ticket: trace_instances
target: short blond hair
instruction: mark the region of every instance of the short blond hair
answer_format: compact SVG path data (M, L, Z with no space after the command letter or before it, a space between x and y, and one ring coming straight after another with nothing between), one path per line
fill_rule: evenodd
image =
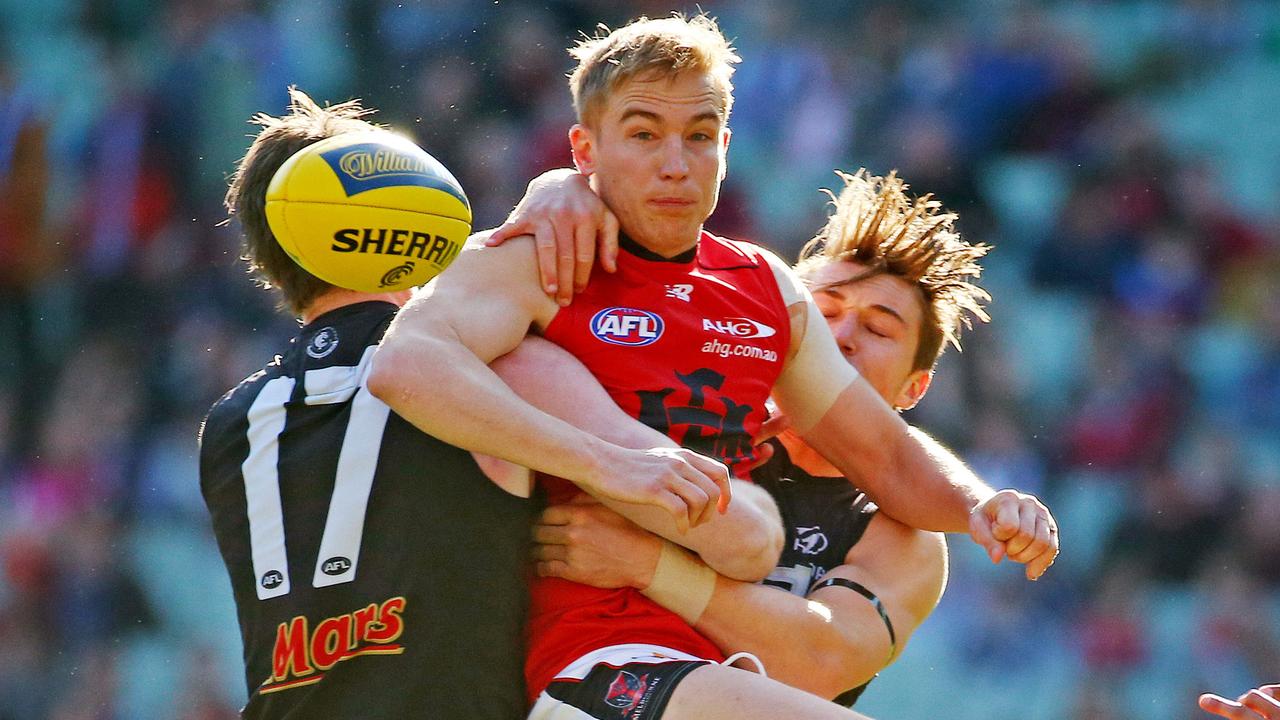
M796 270L802 277L831 262L852 261L869 267L868 273L857 278L884 273L899 277L920 290L923 300L924 318L912 369L932 369L948 342L959 350L960 324L972 328L971 316L987 322L989 318L982 305L991 299L989 293L972 282L982 274L978 260L990 250L990 245L967 243L953 227L958 215L945 209L928 194L914 199L907 194L909 186L896 176L896 170L885 177L874 176L863 169L852 175L837 170L845 185L838 195L826 190L834 208L824 228L803 247Z
M677 12L670 17L653 20L641 17L613 31L603 24L599 25L595 36L586 37L567 51L579 63L568 79L578 121L590 125L596 121L608 95L624 83L638 76L662 75L673 76L688 71L709 73L723 99L722 120L727 123L733 101L731 77L740 58L713 18L701 13L690 18Z

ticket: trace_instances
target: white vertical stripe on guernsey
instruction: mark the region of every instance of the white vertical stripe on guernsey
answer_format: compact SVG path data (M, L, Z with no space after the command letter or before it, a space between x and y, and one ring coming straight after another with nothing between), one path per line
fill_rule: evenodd
M378 461L382 440L390 409L368 391L366 384L374 348L370 346L360 361L359 387L351 402L351 413L338 460L334 488L313 577L313 587L324 587L353 581L356 573L368 501Z
M249 453L242 465L250 534L250 541L257 596L261 601L290 593L290 586L278 473L279 447L278 437L285 427L287 402L295 385L294 378L280 377L267 381L247 412ZM279 574L272 587L264 587L264 581L272 571Z

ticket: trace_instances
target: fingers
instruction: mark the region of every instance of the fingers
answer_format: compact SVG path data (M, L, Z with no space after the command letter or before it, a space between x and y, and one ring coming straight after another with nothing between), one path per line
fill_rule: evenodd
M568 573L569 567L566 562L558 560L540 561L535 564L535 570L538 576L543 577L556 577L568 579Z
M970 515L970 534L973 540L986 550L993 563L999 563L1004 557L1004 544L995 538L992 532L992 524L986 513L980 507Z
M556 278L556 247L554 227L548 222L542 221L535 224L531 231L534 235L538 269L540 280L544 290L548 295L555 296L558 291L558 286Z
M778 413L767 419L761 426L756 435L752 439L753 445L759 445L777 436L790 427L790 423L789 418L785 415Z
M508 239L529 233L530 229L523 223L509 220L491 233L484 243L485 247L495 247L501 245Z
M1259 714L1239 703L1213 694L1204 694L1199 697L1199 706L1204 710L1213 714L1233 720L1273 720L1267 716Z
M1259 689L1253 689L1241 696L1238 700L1241 704L1261 717L1270 720L1280 720L1280 701L1272 694L1266 693Z
M688 458L695 468L714 484L714 493L718 493L716 508L720 514L725 514L732 499L732 492L731 475L727 467L723 463L696 453L688 452ZM708 497L716 497L711 492Z
M569 225L557 224L553 218L552 223L554 234L556 262L556 275L557 289L555 293L555 299L560 306L564 307L570 304L574 290L574 280L575 244L573 226Z
M697 481L689 480L685 482L674 482L668 490L680 498L686 507L689 527L697 527L711 518L710 510L712 506L708 492L704 487L700 487Z
M1026 562L1036 556L1048 546L1048 526L1037 510L1037 506L1030 502L1016 501L1015 506L1018 513L1018 530L1013 537L1005 538L1005 552L1013 559L1020 562ZM1041 543L1037 551L1036 547L1037 542ZM1037 525L1041 533L1037 535Z
M533 559L540 562L559 561L563 563L567 563L568 549L564 544L535 544L532 548Z
M997 540L1004 542L1014 538L1018 533L1021 527L1021 520L1019 510L1019 504L1007 493L1002 491L993 498L996 502L994 522L992 529L992 534Z
M766 464L771 460L775 453L773 445L766 443L755 446L756 459L747 466L747 472L750 473Z
M618 219L611 211L605 208L602 223L597 235L599 246L599 255L602 267L609 273L616 272L617 266L619 223Z
M596 248L594 227L586 226L577 226L574 230L574 244L575 260L573 270L573 291L580 294L586 287L594 264Z
M1037 580L1052 564L1057 557L1056 532L1051 532L1048 520L1038 517L1036 521L1035 540L1019 554L1010 553L1009 556L1016 561L1025 564L1025 575L1030 580Z

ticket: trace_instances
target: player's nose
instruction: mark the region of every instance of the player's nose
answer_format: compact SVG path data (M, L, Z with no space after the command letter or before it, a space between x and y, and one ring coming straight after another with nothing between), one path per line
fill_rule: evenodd
M685 154L686 152L681 136L673 135L663 142L661 149L661 174L666 179L682 179L688 175L689 165Z
M857 352L858 347L857 336L857 319L853 314L847 313L829 321L829 325L839 348L844 355L849 356Z

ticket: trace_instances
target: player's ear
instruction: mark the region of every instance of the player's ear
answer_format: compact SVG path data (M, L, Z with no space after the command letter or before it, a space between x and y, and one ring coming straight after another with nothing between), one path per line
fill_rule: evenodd
M579 172L585 175L590 175L594 173L595 165L595 140L594 133L585 125L579 123L573 125L569 131L569 139L574 163Z
M908 410L914 407L925 395L931 383L932 377L932 370L916 370L911 373L894 399L894 407L899 410Z
M732 132L727 126L722 129L721 146L721 157L719 179L722 183L727 174L727 152L730 143Z

